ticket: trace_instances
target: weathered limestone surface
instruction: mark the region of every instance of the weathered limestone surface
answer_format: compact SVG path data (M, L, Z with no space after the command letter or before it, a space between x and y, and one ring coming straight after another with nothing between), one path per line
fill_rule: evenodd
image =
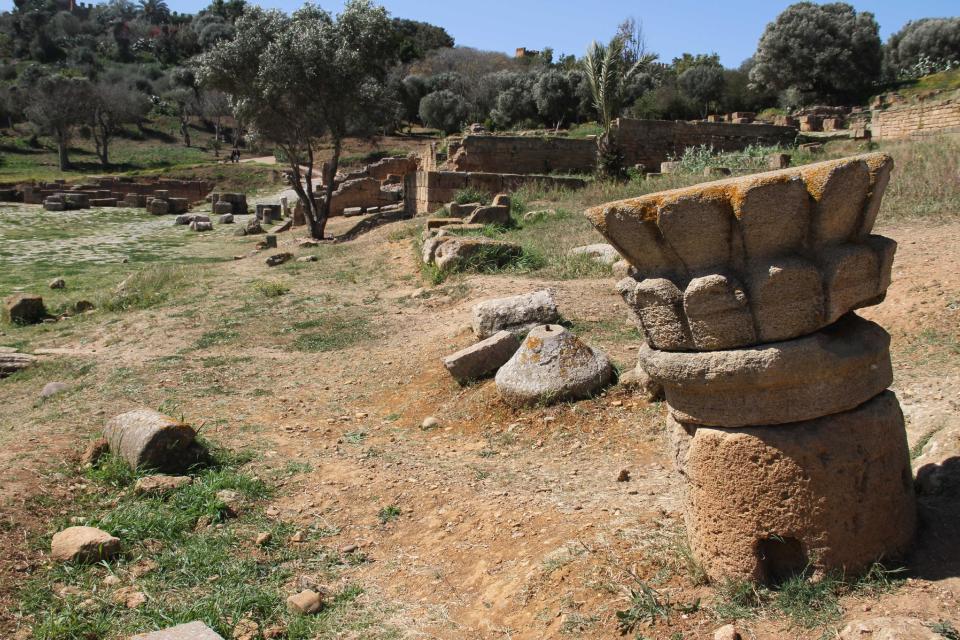
M672 415L678 420L696 424L729 427L783 424L805 420L852 409L886 389L893 380L889 351L890 335L878 325L850 314L837 323L804 338L740 349L710 352L670 352L654 350L645 344L640 350L639 362L652 378L663 384Z
M650 346L663 350L714 350L791 339L827 326L849 311L881 302L888 286L896 243L870 234L892 167L892 159L884 154L871 154L673 190L595 207L586 213L596 227L636 270L635 276L621 281L618 289L639 317Z
M223 638L203 623L199 621L188 623L149 633L139 634L130 638L130 640L223 640Z
M550 404L561 401L588 397L609 383L613 373L612 367L605 354L591 347L560 325L544 325L533 328L511 359L498 371L495 379L499 393L508 404L515 406L527 406L541 403Z
M150 409L139 409L116 416L108 422L104 430L104 436L108 441L111 452L121 457L134 469L142 466L160 470L181 468L186 460L188 451L194 440L195 432L191 427Z
M520 344L518 338L512 333L508 331L501 331L485 339L442 359L444 366L457 381L462 384L485 377L495 372L513 356Z
M530 293L484 301L472 306L472 328L478 338L485 339L503 330L507 330L517 335L524 335L536 326L555 323L560 319L559 309L551 291L545 289Z
M16 294L6 299L4 304L2 317L4 321L14 324L36 324L42 322L48 315L42 297L28 294Z
M102 530L94 527L76 526L62 530L54 535L51 542L51 559L60 562L97 562L115 556L121 550L121 541L117 538Z
M852 411L789 425L728 429L687 425L669 420L679 469L688 480L686 518L691 548L711 576L724 576L767 582L804 569L808 563L818 572L837 567L853 573L882 557L890 557L906 549L915 529L915 504L909 453L902 416L895 394L885 392Z
M4 378L30 366L37 360L32 355L15 352L6 352L0 351L0 378Z

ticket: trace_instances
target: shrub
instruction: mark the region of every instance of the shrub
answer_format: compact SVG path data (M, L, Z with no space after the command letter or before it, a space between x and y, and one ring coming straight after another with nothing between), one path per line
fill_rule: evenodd
M420 118L426 126L439 129L445 133L450 134L459 131L468 118L469 112L469 106L464 98L445 89L430 93L420 101L419 112Z

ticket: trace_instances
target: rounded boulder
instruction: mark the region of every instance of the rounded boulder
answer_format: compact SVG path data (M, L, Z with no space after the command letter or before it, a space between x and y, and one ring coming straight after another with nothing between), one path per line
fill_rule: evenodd
M542 325L532 329L514 355L498 372L495 379L499 393L508 404L518 407L587 398L608 384L613 376L613 369L606 355L588 345L560 325Z

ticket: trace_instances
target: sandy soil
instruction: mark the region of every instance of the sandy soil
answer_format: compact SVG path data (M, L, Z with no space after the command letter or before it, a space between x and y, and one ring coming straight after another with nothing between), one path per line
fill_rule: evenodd
M174 396L188 420L209 422L208 435L227 444L261 448L265 467L304 462L312 470L290 476L275 504L277 518L338 529L330 545L359 545L372 561L351 569L349 580L363 584L370 598L382 600L389 621L412 637L473 638L615 637L617 610L625 608L630 587L643 579L674 603L711 602L711 586L693 586L672 558L681 522L679 484L664 449L662 404L651 405L616 388L596 400L519 412L501 403L491 381L461 390L446 374L438 359L471 341L467 326L470 306L478 299L554 287L563 315L572 321L622 323L626 311L609 280L545 281L516 276L473 276L415 298L422 286L408 240L391 240L391 224L353 242L350 259L376 268L375 276L347 284L313 278L302 270L292 286L295 295L329 296L370 309L378 338L339 352L311 354L275 347L269 340L251 339L204 354L250 357L225 371L206 372L203 383L219 382L238 391L230 395L193 396L188 390L200 382L194 370L158 372L146 364L190 344L202 330L168 308L131 312L112 323L86 322L73 335L35 344L93 360L99 370L127 369L141 374L143 402ZM887 328L893 336L896 382L914 442L936 425L957 422L960 385L955 352L928 336L960 337L960 223L937 226L912 223L877 229L900 242L893 282L885 303L863 313ZM37 383L0 386L4 405L15 412L0 423L0 513L6 532L0 544L1 605L12 605L11 587L41 561L27 542L46 529L30 507L37 494L54 495L69 508L69 490L59 479L56 461L73 457L109 416L136 405L131 395L105 401L94 388L81 389L56 410L36 407ZM906 560L912 576L899 590L875 599L845 598L845 619L904 614L927 621L958 620L960 585L958 503L926 503L916 554ZM214 284L201 304L215 314L252 281L272 276L259 257L214 265ZM649 638L709 638L721 622L706 607L636 631ZM819 638L823 632L794 628L784 620L764 617L737 624L745 638ZM634 363L636 343L594 341L620 363ZM376 512L390 503L401 507L402 517L381 525ZM426 432L418 426L427 415L439 418L440 427ZM279 308L252 335L284 320ZM622 468L630 470L630 482L616 482ZM236 245L226 243L223 254L236 253ZM272 396L250 393L260 388L273 390ZM262 427L252 435L243 425Z

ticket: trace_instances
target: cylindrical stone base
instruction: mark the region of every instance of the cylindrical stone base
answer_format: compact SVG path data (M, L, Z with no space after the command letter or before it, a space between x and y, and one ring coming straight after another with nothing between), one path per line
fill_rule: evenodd
M913 536L915 525L915 503L909 454L902 413L895 395L888 390L853 410L813 420L772 427L721 428L684 425L670 418L669 426L678 468L687 477L686 522L691 550L712 578L746 579L762 583L772 583L809 568L817 576L833 569L855 574L877 560L903 552Z

